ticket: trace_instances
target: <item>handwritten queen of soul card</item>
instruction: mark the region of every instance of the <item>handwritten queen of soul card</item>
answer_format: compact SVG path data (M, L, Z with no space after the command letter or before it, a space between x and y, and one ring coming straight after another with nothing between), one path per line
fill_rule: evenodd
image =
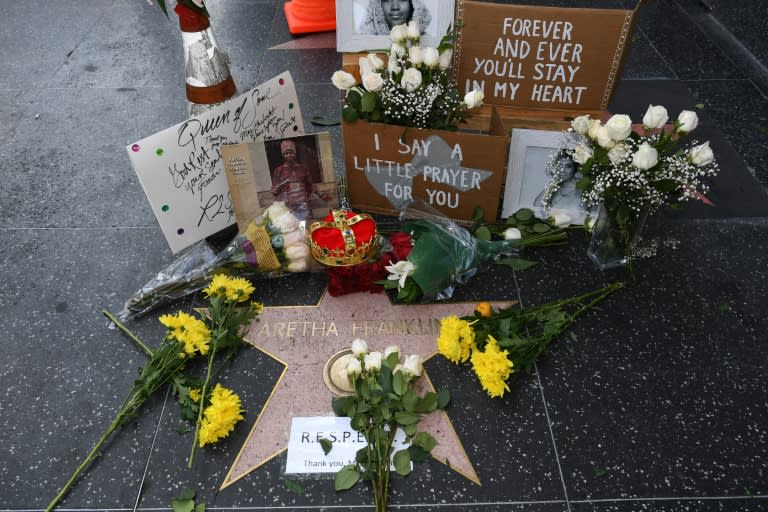
M235 213L223 164L221 148L225 145L284 138L304 134L303 122L294 83L288 71L240 95L227 101L209 111L127 146L128 155L171 250L175 253L235 223Z

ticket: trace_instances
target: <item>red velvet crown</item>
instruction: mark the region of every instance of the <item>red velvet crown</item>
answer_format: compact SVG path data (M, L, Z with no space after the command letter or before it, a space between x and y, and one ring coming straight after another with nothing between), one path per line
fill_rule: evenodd
M313 223L310 227L310 246L313 257L321 263L330 266L348 266L363 263L376 253L379 241L375 222L369 215L342 209L333 209L329 214L321 220Z

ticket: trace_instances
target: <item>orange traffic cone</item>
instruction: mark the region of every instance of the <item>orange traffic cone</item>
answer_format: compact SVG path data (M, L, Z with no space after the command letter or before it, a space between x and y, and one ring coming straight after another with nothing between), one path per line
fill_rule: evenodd
M284 3L284 9L290 32L294 34L313 32L318 32L331 31L336 29L335 4L334 0L292 0Z
M236 86L229 69L229 59L227 55L217 44L207 17L179 2L173 10L178 14L184 49L186 84L186 94L190 104L190 113L193 117L234 96L236 92Z

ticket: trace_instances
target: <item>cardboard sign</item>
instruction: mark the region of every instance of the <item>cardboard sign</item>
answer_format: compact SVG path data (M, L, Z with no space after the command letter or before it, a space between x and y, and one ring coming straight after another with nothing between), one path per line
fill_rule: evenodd
M228 145L221 148L225 172L238 226L241 231L266 208L276 200L283 201L300 220L323 218L330 209L338 207L337 185L333 162L330 132L322 132L316 134L280 139ZM284 141L292 142L295 170L293 178L287 180L276 175L286 161L282 150Z
M292 474L303 473L335 473L345 466L354 463L356 452L367 445L363 434L352 429L350 425L350 417L295 417L292 418L286 465L286 473ZM393 444L393 454L397 451L407 448L404 431L398 429ZM319 440L326 439L332 443L332 449L326 456Z
M483 207L486 222L495 222L504 173L508 139L495 112L492 117L490 134L429 130L361 121L343 124L346 176L351 207L386 214L396 215L413 200L422 200L447 217L459 221L470 221L475 207Z
M139 141L126 147L133 168L137 175L171 249L175 253L235 223L235 215L223 167L220 149L222 145L287 137L304 133L303 122L294 85L290 73L286 72L202 114Z
M606 108L621 70L629 44L637 10L564 8L518 5L503 5L464 0L459 0L457 16L464 24L457 46L457 82L460 90L467 92L476 89L484 91L485 102L498 105L553 110L574 110L582 112Z

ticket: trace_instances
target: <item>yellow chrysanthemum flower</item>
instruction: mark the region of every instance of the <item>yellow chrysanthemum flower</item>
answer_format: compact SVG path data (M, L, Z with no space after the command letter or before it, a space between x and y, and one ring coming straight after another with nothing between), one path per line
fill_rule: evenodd
M475 339L474 332L470 324L454 315L451 315L441 320L441 329L437 344L438 352L449 360L456 364L466 361L469 357L471 351L475 349Z
M239 421L244 419L243 412L240 399L235 393L217 383L211 395L210 404L204 411L204 417L200 426L198 439L200 447L213 443L228 436L234 429L235 424Z
M226 296L227 289L230 278L223 274L214 275L209 286L202 290L206 297L217 296Z
M513 371L513 363L507 357L508 351L500 349L497 342L493 337L489 336L484 352L474 351L471 357L471 362L474 370L479 379L482 386L491 397L502 397L505 391L510 391L506 381Z
M163 315L159 317L159 321L168 328L168 336L178 341L182 344L187 355L194 355L197 351L202 355L207 355L209 348L209 343L211 339L211 332L205 323L199 319L193 316L183 312L179 312L175 315Z
M201 390L199 389L190 389L187 394L190 399L194 402L198 402L201 398Z
M264 311L264 307L263 303L259 302L252 302L252 307L253 307L256 314L260 314Z
M219 274L214 276L209 286L203 290L207 297L216 296L224 297L227 301L236 302L244 302L250 299L250 295L256 290L253 286L247 279L230 277L223 274Z

